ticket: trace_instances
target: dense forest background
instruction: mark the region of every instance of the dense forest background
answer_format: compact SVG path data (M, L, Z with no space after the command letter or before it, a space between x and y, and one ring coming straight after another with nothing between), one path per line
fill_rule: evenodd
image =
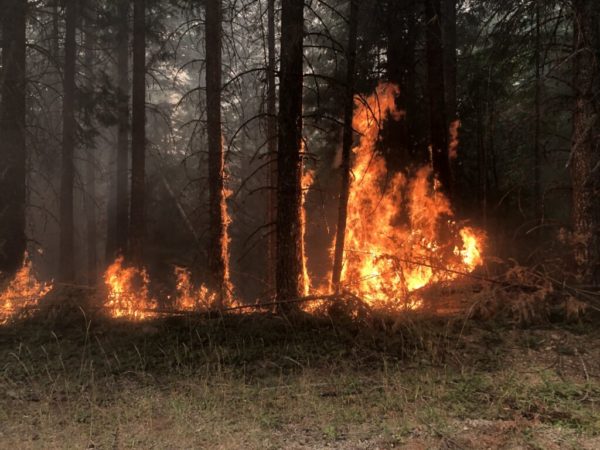
M275 207L299 196L298 158L315 174L305 197L307 266L314 279L324 279L331 268L330 248L335 239L343 153L344 123L354 95L369 96L383 80L401 87L395 103L403 113L401 120L387 117L376 150L385 156L389 171L411 173L431 161L461 221L482 228L487 233L486 256L512 257L527 265L545 264L570 273L584 284L598 284L599 144L598 131L600 28L598 3L592 0L367 0L363 1L185 0L2 0L1 137L0 215L1 270L10 272L20 265L24 248L44 277L79 284L92 284L121 251L147 266L158 286L168 287L173 265L190 268L199 283L209 280L222 291L229 276L239 299L251 300L274 293L276 266L279 279L300 269L280 262L284 238L298 239L297 230ZM279 292L292 295L298 286L276 285ZM299 47L303 74L297 74Z

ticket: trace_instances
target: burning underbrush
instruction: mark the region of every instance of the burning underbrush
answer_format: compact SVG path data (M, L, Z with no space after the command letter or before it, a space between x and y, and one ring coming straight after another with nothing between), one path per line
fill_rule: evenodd
M27 314L33 308L37 306L40 300L44 298L52 288L52 282L46 283L39 281L33 270L31 261L26 254L22 266L11 279L5 280L5 285L0 287L0 324L6 324L11 318Z
M218 296L204 285L197 287L192 283L191 274L187 269L180 267L175 267L174 276L176 280L175 291L173 295L168 295L165 304L160 303L151 293L150 284L150 278L147 271L133 266L126 265L123 257L119 257L105 270L104 279L106 294L103 308L113 318L124 318L136 321L153 318L162 313L167 312L181 313L210 311L216 309Z

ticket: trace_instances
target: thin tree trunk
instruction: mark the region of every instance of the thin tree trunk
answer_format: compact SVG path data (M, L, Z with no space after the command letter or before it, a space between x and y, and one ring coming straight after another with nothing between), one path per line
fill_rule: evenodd
M351 151L353 140L353 126L352 126L354 107L354 96L356 56L356 50L358 23L358 0L351 0L347 57L346 92L344 110L344 126L342 148L342 160L341 164L342 176L338 215L338 220L331 285L334 291L338 292L340 288L341 275L343 263L348 204L350 185L351 155Z
M76 60L76 31L78 0L66 0L65 64L63 78L63 122L62 165L60 195L60 208L59 279L63 282L72 282L75 276L74 263L74 213L73 206L75 131L76 126L75 117L75 82Z
M541 142L541 91L542 87L541 74L541 55L542 51L541 44L541 0L535 0L536 29L535 52L535 110L534 155L534 202L536 219L543 220L543 207L541 183L541 159L542 155Z
M447 120L448 125L458 119L457 102L457 22L457 0L444 0L443 30L444 60L444 68Z
M145 235L145 124L145 103L146 91L145 76L146 72L145 61L146 44L145 39L146 15L145 0L134 0L133 50L132 113L132 162L130 220L129 237L129 256L135 263L142 263L143 259Z
M126 251L128 243L129 201L128 183L129 159L129 130L130 126L129 93L130 86L129 77L129 15L130 11L129 0L119 0L119 22L117 57L118 97L118 119L117 142L116 173L115 229L115 251L112 256L116 254L122 254Z
M484 227L487 225L487 153L486 144L482 103L483 101L479 90L478 89L476 101L476 119L477 141L477 162L478 172L478 187L477 191L479 204L481 212L482 220Z
M26 0L4 0L4 7L2 25L2 56L3 68L1 76L2 84L1 88L2 98L0 105L0 272L11 274L18 270L21 265L26 247L25 223L26 187L26 147L25 143L26 125L26 22L27 4Z
M448 146L448 129L446 116L444 70L444 53L442 35L442 21L440 0L425 0L426 24L427 69L428 83L431 159L434 172L442 187L447 192L451 192L451 179Z
M95 157L96 149L95 144L93 141L87 148L88 154L85 162L86 184L84 201L86 216L87 272L89 284L92 286L96 284L97 276L97 261L98 257L97 250L96 185L96 161ZM89 0L86 2L85 21L85 65L88 93L90 96L95 86L95 77L93 67L95 61L94 52L96 46L95 13L94 3ZM85 124L88 129L92 129L93 123L92 105L85 105Z
M276 259L276 246L277 246L275 225L277 218L277 128L276 83L275 22L275 0L268 0L268 9L267 13L268 27L267 35L268 55L267 80L267 120L268 158L269 162L268 167L268 210L267 214L268 228L268 233L267 280L267 284L271 290L275 287Z
M600 285L600 142L599 96L600 69L596 51L599 43L594 41L594 36L597 32L598 20L598 7L593 0L573 0L575 52L573 69L574 73L575 101L573 119L572 143L570 167L572 180L572 204L573 228L575 236L575 247L574 252L578 281L585 284Z
M208 262L212 287L218 294L218 303L217 307L221 307L228 294L228 276L227 261L228 255L226 229L226 208L224 194L224 158L222 136L221 111L222 67L221 45L222 7L221 0L206 0L206 34L205 38L206 52L206 81L207 103L207 132L209 159L208 175L209 183L209 239Z
M278 172L277 239L276 298L280 301L299 297L301 293L302 279L302 251L301 246L302 234L300 213L301 203L301 182L302 164L301 157L302 135L303 47L304 0L287 0L282 3L282 20L279 118L278 125Z

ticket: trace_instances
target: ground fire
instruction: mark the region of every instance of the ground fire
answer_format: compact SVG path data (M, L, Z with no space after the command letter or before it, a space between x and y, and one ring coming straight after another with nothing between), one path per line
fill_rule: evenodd
M31 261L26 254L22 267L8 283L6 287L0 292L0 324L6 323L11 318L27 312L32 308L37 306L38 302L52 289L53 284L39 281L33 270Z

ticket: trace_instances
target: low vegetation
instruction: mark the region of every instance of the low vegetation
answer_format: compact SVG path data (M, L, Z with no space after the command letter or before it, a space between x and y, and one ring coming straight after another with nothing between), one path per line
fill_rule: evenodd
M288 320L267 314L230 315L221 317L174 318L134 324L61 311L51 319L32 318L0 329L0 440L5 448L394 448L598 448L600 444L600 332L585 321L559 325L547 324L523 329L506 322L427 318L357 324L350 319L303 316Z

